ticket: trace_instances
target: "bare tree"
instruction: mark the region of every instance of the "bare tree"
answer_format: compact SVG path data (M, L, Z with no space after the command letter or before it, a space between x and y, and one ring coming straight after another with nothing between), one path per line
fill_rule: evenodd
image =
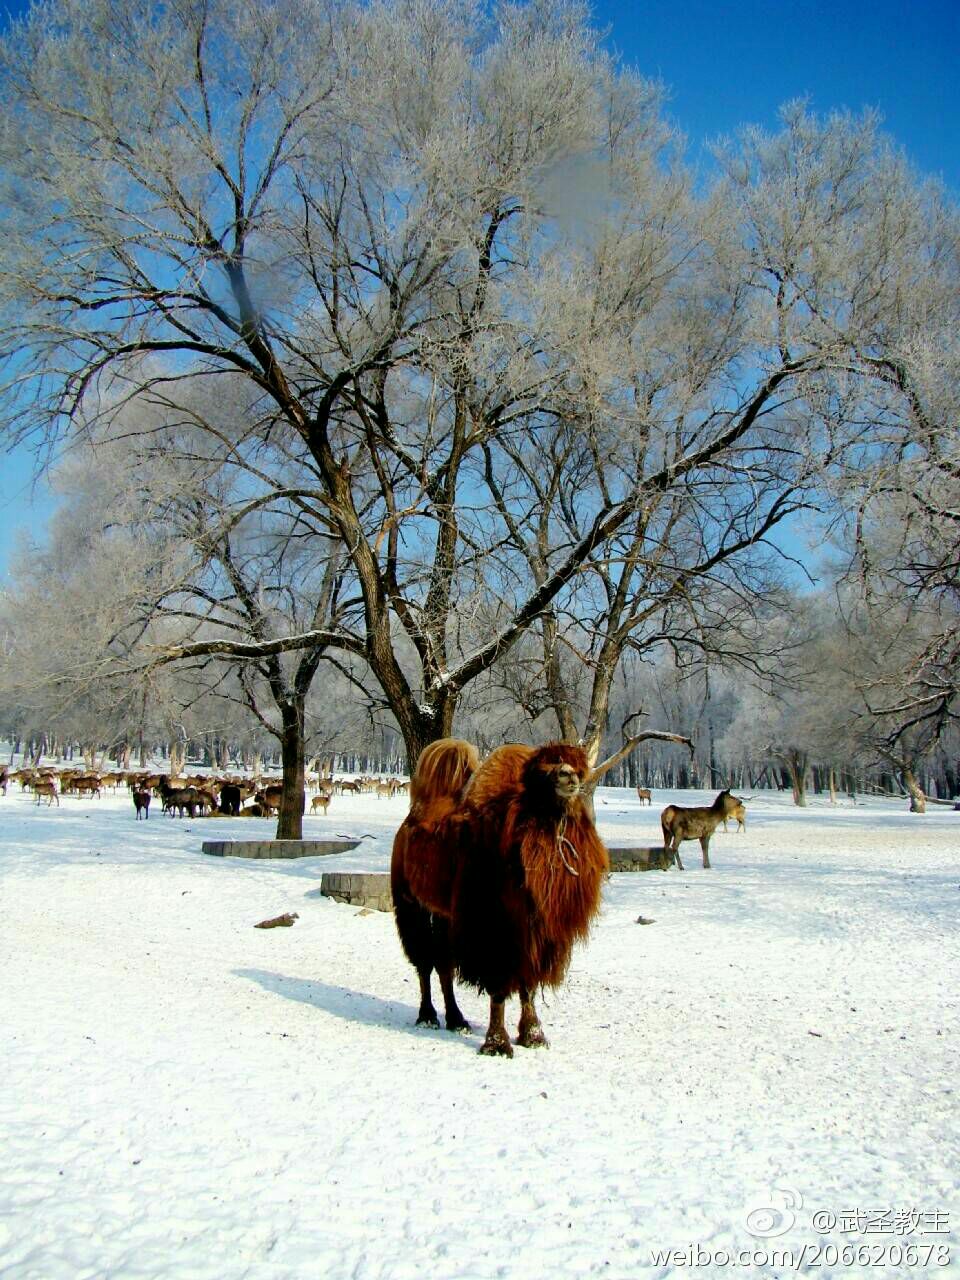
M268 665L277 652L337 645L364 657L411 754L450 731L461 694L537 624L552 654L551 617L582 620L592 595L602 598L590 656L601 685L582 732L595 736L612 670L633 636L701 583L759 540L808 494L823 466L858 446L883 448L876 421L911 424L924 370L904 362L905 347L921 335L933 253L945 280L956 258L950 210L884 146L870 120L817 121L794 109L775 139L750 133L722 154L725 178L707 198L695 197L659 115L659 88L610 63L578 4L555 0L498 8L491 22L468 0L402 0L360 8L330 0L209 0L136 9L115 0L63 1L13 25L0 54L6 116L0 126L0 348L5 354L8 433L57 432L79 417L116 415L124 397L216 372L249 387L287 464L267 478L277 492L310 483L319 525L345 548L360 610L330 629L197 639L179 657L217 652Z
M854 602L844 610L844 667L858 703L853 728L864 752L893 769L910 799L911 812L925 813L927 800L922 783L921 767L936 752L949 727L958 723L958 654L957 623L945 632L942 608L925 600L908 603L888 598L882 611L877 608L877 602Z
M866 732L876 751L900 772L915 810L922 811L926 802L918 778L919 762L931 755L960 718L960 432L954 424L939 434L922 434L892 464L878 465L848 480L858 497L854 536L847 544L853 551L842 555L841 599L849 633L850 664L866 715Z
M154 382L149 392L127 396L108 414L103 407L86 429L87 444L72 456L69 515L75 517L83 500L106 525L143 549L126 575L126 593L109 650L128 654L127 668L140 668L151 682L171 655L177 659L172 685L184 710L200 695L240 701L261 728L279 744L284 782L277 837L298 839L302 835L307 698L342 610L343 550L330 525L316 481L301 467L293 470L281 444L273 439L273 421L228 381L216 376L203 379L177 379L169 388ZM290 635L315 637L315 644L286 649ZM338 653L349 645L350 636L338 635Z
M143 680L134 675L105 677L104 673L124 652L115 642L117 630L126 624L129 606L140 586L146 543L119 533L106 537L102 522L80 502L60 512L52 522L45 545L22 544L11 561L11 585L0 602L0 614L5 639L0 671L0 698L8 707L20 735L45 738L50 749L76 741L91 766L110 751L120 749L144 727L148 702L151 713L164 702L165 681L156 682L153 697L146 698Z

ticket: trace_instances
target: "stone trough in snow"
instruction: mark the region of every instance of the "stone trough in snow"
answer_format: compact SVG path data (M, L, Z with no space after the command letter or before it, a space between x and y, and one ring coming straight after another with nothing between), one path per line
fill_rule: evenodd
M675 864L676 854L661 846L646 847L608 848L611 872L639 872L657 869L666 870Z
M275 839L271 840L238 840L204 841L202 845L202 853L215 856L272 859L329 856L347 852L357 847L359 840L318 840Z
M393 905L389 873L329 872L321 875L321 894L336 901L375 910L392 911Z

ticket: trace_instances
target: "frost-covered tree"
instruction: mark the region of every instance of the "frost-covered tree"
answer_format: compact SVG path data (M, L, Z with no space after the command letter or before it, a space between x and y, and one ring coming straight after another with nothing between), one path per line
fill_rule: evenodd
M924 799L918 776L920 762L932 755L960 721L960 428L955 417L938 437L922 436L893 463L875 468L849 481L858 495L855 532L844 555L843 596L849 633L850 668L864 708L864 731L875 751L901 774L915 808L922 810Z
M917 403L939 421L918 349L935 350L950 319L936 309L956 271L955 211L882 141L871 118L818 120L791 108L778 136L747 133L720 154L722 178L706 197L694 193L662 121L658 87L610 61L580 4L565 0L487 7L464 0L391 0L359 6L334 0L183 0L137 7L110 0L48 0L12 26L0 49L0 333L8 439L69 431L77 421L114 415L126 397L215 373L246 387L286 462L268 481L283 489L307 480L347 558L359 612L336 626L282 638L289 648L336 644L362 655L412 755L452 729L461 694L536 625L549 678L555 649L590 619L583 659L594 683L576 730L593 744L619 658L640 633L653 638L671 616L701 626L709 583L734 595L750 582L733 564L815 491L825 470L854 455L881 456L918 430ZM242 643L216 637L249 661L267 657L274 639ZM226 458L237 439L221 429L216 444Z

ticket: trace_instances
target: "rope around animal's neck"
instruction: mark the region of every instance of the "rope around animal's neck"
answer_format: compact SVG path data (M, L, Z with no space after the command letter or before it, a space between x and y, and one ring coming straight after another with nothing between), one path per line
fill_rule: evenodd
M559 857L565 868L572 875L579 876L579 871L568 861L567 852L571 855L574 861L579 861L579 854L572 842L565 836L566 816L562 816L558 825L556 846Z

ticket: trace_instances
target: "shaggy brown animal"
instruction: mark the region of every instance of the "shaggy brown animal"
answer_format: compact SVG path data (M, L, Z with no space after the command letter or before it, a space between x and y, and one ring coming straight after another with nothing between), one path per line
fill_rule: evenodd
M241 788L235 784L223 784L220 790L219 802L220 812L232 816L240 815L242 795Z
M428 810L403 832L400 853L405 873L400 887L436 920L449 921L449 954L438 957L455 968L459 978L490 995L490 1021L481 1053L511 1056L513 1051L504 1023L505 1000L516 993L522 1001L517 1043L528 1048L547 1044L533 1000L536 988L559 985L566 973L574 942L585 938L597 909L609 858L580 795L591 771L582 748L555 742L537 749L516 744L497 749L475 772L460 797L433 779L433 798ZM469 745L452 741L445 750L440 743L425 770L422 756L411 784L412 817L429 768L444 769L456 781L458 774L448 755ZM396 920L404 941L400 909ZM444 969L435 963L444 985Z
M709 852L710 838L720 823L730 816L737 816L737 806L743 807L741 801L727 789L720 792L710 807L694 807L668 806L661 812L661 824L666 848L675 854L678 868L684 870L679 851L679 844L685 840L698 839L701 845L704 868L710 869Z
M443 739L428 745L420 755L410 786L410 811L395 835L391 863L391 885L397 929L404 952L418 974L422 996L416 1024L439 1027L438 1017L432 1000L431 977L436 968L444 1000L447 1030L469 1030L469 1025L455 1002L449 934L449 920L454 862L448 828L464 788L479 765L479 754L474 746L459 739Z

